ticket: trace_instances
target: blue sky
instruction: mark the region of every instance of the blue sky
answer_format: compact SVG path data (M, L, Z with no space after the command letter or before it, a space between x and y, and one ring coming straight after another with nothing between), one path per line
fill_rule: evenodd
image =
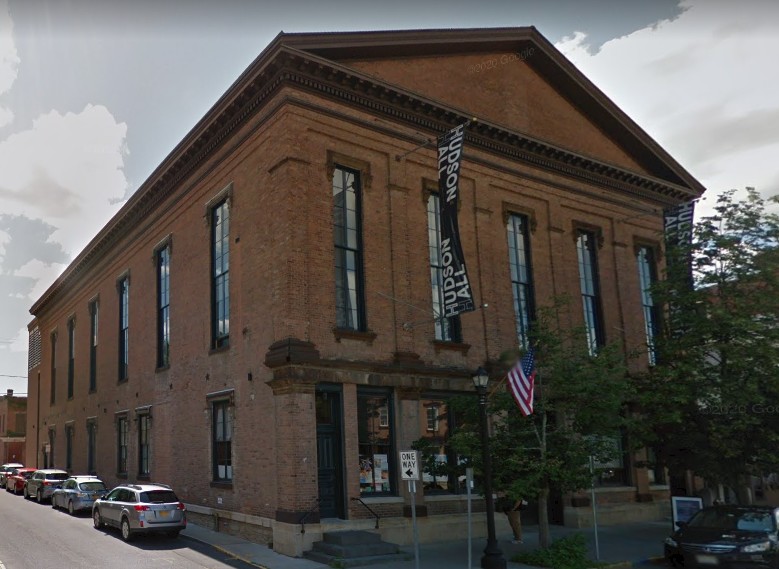
M4 376L26 375L26 328L30 306L265 46L280 31L330 31L535 25L608 95L710 189L707 196L732 187L754 186L767 196L779 192L779 172L773 165L779 152L779 67L773 59L779 51L779 3L757 0L732 3L716 0L480 1L310 1L288 0L282 4L254 0L195 2L180 0L93 1L0 0L0 393L9 388L26 393L26 380Z

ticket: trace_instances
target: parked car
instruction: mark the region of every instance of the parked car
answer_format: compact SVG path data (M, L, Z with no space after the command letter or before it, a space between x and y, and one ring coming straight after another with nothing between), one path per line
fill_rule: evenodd
M122 538L129 542L137 533L156 532L164 533L171 537L177 537L179 532L187 526L186 509L169 486L161 484L124 484L116 487L104 497L96 500L92 509L94 528L99 529L105 525L120 528Z
M26 499L36 498L38 503L42 503L50 498L53 492L56 488L60 487L63 481L69 478L69 474L65 470L51 469L42 469L34 471L33 475L26 480L23 492Z
M51 500L53 509L62 508L67 508L68 512L73 515L78 511L91 509L96 499L105 495L108 490L103 481L94 476L74 476L64 481L61 487L56 489L52 494Z
M777 522L779 518L779 508L756 506L715 506L700 510L687 522L678 522L679 529L665 540L665 558L673 567L696 568L715 567L719 569L774 568L779 567L779 536L777 532Z
M17 468L22 468L25 466L20 463L6 463L0 466L0 484L5 484L6 479L9 473L13 470Z
M5 487L7 492L12 492L17 495L23 492L26 480L37 470L34 468L28 468L19 468L12 470L6 478L6 482Z

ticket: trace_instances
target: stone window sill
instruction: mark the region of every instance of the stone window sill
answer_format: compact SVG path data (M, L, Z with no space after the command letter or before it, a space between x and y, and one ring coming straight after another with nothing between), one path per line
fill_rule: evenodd
M466 356L471 346L470 344L455 342L435 340L432 343L437 353L441 351L453 351L461 353Z
M342 339L356 340L365 342L370 346L378 335L374 332L370 331L360 331L348 329L334 328L332 331L334 335L336 342L341 342Z

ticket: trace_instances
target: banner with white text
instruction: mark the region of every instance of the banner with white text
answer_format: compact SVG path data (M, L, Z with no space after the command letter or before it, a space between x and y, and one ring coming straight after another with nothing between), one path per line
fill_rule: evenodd
M459 125L437 139L440 204L440 227L441 253L443 272L443 317L452 317L475 309L471 289L468 278L460 239L458 222L459 178L465 125Z

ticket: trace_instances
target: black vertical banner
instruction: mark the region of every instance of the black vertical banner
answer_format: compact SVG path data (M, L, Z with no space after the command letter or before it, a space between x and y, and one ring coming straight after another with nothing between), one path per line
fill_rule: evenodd
M453 128L437 140L440 202L440 228L441 252L443 271L443 317L452 317L462 313L475 310L460 239L458 222L459 178L465 124Z
M695 202L691 201L664 210L664 230L666 247L667 263L669 273L673 271L676 275L680 275L680 271L685 271L689 286L693 286L692 261L690 254L690 248L693 236L693 219Z

